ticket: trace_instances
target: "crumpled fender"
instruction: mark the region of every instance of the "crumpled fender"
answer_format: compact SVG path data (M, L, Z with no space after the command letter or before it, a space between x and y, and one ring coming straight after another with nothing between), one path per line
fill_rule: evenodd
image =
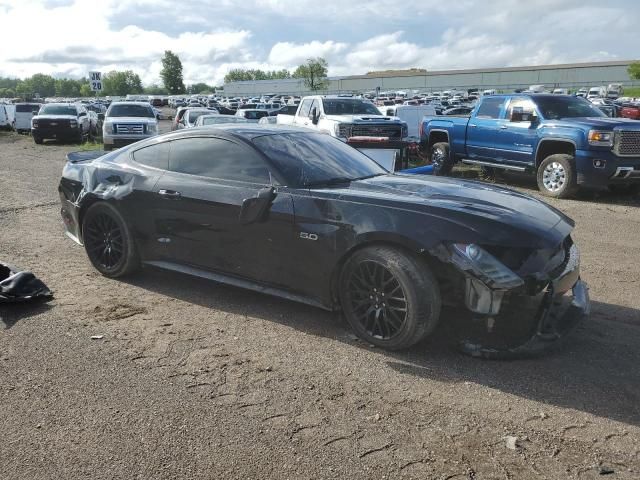
M27 271L22 271L5 263L0 262L0 304L5 303L14 303L32 301L39 299L45 301L51 299L53 295L46 285L32 273Z

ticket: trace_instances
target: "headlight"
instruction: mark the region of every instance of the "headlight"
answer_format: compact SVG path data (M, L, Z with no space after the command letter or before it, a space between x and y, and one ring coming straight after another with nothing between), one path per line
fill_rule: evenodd
M613 146L613 131L608 131L590 130L588 134L588 140L590 145L599 146Z
M334 126L334 134L339 137L340 136L340 125L339 123L335 123Z
M157 131L157 125L155 124L148 124L147 127L147 132L150 133L156 133Z
M501 289L511 289L523 285L525 281L516 274L497 259L479 246L474 244L463 244L457 243L452 245L452 262L463 271L469 271L481 280L485 282L489 287Z
M38 126L38 121L36 120L32 120L32 128L37 128Z

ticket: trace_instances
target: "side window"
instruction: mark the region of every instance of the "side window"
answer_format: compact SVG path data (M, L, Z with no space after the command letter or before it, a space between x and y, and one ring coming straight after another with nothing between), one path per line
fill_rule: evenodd
M515 121L530 121L530 117L535 113L535 109L534 105L532 101L528 99L524 99L514 99L510 102L506 112L506 119L508 120L515 119ZM514 118L513 114L515 110L516 115Z
M304 117L308 117L311 107L312 101L311 99L307 99L302 102L298 116Z
M489 97L484 99L483 99L481 104L477 112L476 117L481 118L491 119L495 119L499 118L502 107L506 99L502 97Z
M176 172L189 174L219 179L241 181L266 185L271 181L266 163L257 154L247 147L242 146L228 140L217 138L189 138L176 140L171 143L171 149L169 165L169 169Z
M136 162L144 165L164 170L167 170L169 166L169 141L142 148L133 152L133 157Z

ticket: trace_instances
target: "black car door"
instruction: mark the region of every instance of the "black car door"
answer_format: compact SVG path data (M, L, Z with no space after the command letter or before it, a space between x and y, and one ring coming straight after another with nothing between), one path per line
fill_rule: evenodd
M173 261L210 270L218 271L275 285L283 285L288 275L289 266L287 251L291 248L294 222L293 202L289 193L278 191L267 217L262 221L246 224L240 222L239 218L243 200L257 196L259 192L272 184L268 163L255 151L242 143L219 137L195 137L171 141L169 168L155 186L160 203L154 214L158 235L167 246Z

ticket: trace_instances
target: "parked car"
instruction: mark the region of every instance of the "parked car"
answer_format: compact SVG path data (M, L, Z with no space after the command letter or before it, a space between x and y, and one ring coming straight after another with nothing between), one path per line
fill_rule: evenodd
M406 167L408 159L407 146L408 127L406 123L397 118L381 115L379 111L374 104L367 100L355 98L329 95L325 96L309 96L303 98L293 119L293 125L312 129L335 137L349 143L371 157L390 170L398 170Z
M622 117L636 120L640 120L640 104L628 103L623 105L620 111L620 117Z
M138 141L158 134L158 121L155 113L149 102L113 102L110 106L105 115L105 119L103 125L103 142L105 150L111 150L114 148L125 146Z
M45 139L52 139L72 141L79 143L83 143L85 139L90 136L90 121L87 110L82 104L66 103L50 103L42 106L38 112L31 120L31 134L36 144L42 144Z
M235 116L247 119L256 122L263 117L269 116L269 110L260 109L238 109L235 114Z
M190 128L194 127L199 116L206 115L216 114L219 112L213 108L187 108L181 116L179 121L177 123L177 129Z
M584 88L581 88L577 91L576 96L586 98L589 92L589 89L582 87Z
M424 176L391 174L369 158L332 136L298 128L232 125L175 132L127 147L116 154L100 157L100 151L69 154L59 185L63 223L69 237L83 246L93 267L106 277L119 278L136 272L143 264L194 275L341 312L363 341L388 349L406 349L431 334L439 323L442 304L459 306L478 323L490 325L487 343L500 340L503 347L489 348L465 342L467 352L487 356L510 355L514 350L539 352L553 345L590 312L586 285L581 281L578 249L571 238L574 221L541 201L515 191L469 181ZM505 342L500 335L515 324L519 333Z
M552 93L555 94L561 95L565 95L569 94L569 93L568 89L564 88L555 88Z
M250 120L233 115L207 114L198 117L194 127L226 124L251 123L255 123Z
M12 105L0 104L0 129L10 130L14 129L15 118L10 112L15 109Z
M31 130L31 123L33 118L37 113L42 105L39 103L15 103L15 113L14 128L17 133L28 132Z
M590 99L597 98L602 98L606 97L607 92L607 88L604 86L600 86L598 87L593 87L589 89L588 93L586 98L590 100Z
M640 123L624 119L611 119L588 101L579 97L545 94L483 96L469 118L455 117L424 117L422 128L422 142L434 165L434 172L439 175L447 175L455 162L460 161L484 167L536 173L539 190L545 195L561 198L571 197L580 186L591 187L605 187L611 185L640 183Z

